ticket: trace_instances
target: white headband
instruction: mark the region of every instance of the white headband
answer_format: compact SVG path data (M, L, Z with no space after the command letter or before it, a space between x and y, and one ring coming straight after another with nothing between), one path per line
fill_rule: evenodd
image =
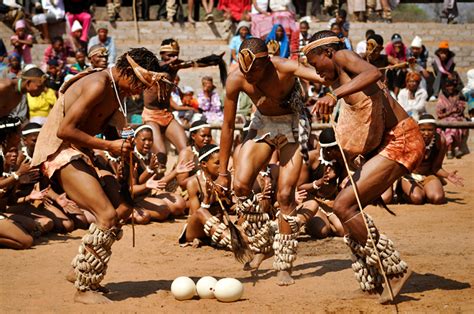
M418 123L419 124L427 124L429 123L436 124L436 120L434 119L421 119L423 120L419 120Z
M139 132L145 129L150 129L153 133L153 130L151 126L144 124L146 125L142 125L137 128L134 132L134 136L136 137Z
M192 127L188 130L191 132L193 132L200 129L205 128L211 128L211 125L209 124L201 124L203 125L194 126L196 127Z
M213 148L212 149L205 153L201 156L199 156L198 161L200 162L205 158L211 154L219 150L219 146L217 146Z
M320 141L320 147L325 148L335 146L337 145L337 143L335 140L334 142L328 143L321 143Z
M41 129L39 128L33 128L35 129L26 130L22 131L22 135L27 135L33 133L39 133Z

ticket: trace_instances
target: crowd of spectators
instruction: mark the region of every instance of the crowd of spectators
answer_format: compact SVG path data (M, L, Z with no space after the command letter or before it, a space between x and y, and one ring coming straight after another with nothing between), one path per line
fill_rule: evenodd
M468 119L464 112L467 105L469 114L474 115L472 72L465 87L456 70L455 54L450 48L449 41L440 41L437 51L429 51L420 36L415 36L409 44L401 34L393 34L388 43L372 29L367 30L364 40L354 44L350 38L349 12L340 8L343 1L313 1L310 16L306 16L307 1L271 0L235 1L202 1L206 14L205 20L212 23L214 19L212 9L215 4L235 25L235 33L230 39L230 72L239 67L237 62L240 43L251 36L265 39L271 55L307 62L300 49L308 43L311 34L310 23L316 19L314 12L332 15L326 27L342 39L347 49L353 50L363 58L380 69L383 74L383 82L408 113L416 119L426 111L426 101L437 101L436 111L438 118L448 121L460 121ZM15 33L10 39L10 43L0 43L0 78L17 78L23 69L32 63L32 49L36 42L32 30L36 28L43 40L49 44L44 51L42 61L38 66L48 75L46 87L40 98L26 97L15 111L24 121L28 120L43 124L50 109L55 104L60 86L71 77L90 67L111 67L117 58L114 39L108 32L108 24L94 24L95 34L91 30L93 17L91 13L92 1L44 0L31 2L25 8L31 15L26 14L24 19L17 20L12 26ZM186 84L180 84L178 75L177 87L173 93L171 101L177 120L186 127L200 118L214 124L222 121L222 98L213 82L213 78L208 76L202 77L202 89L196 92ZM467 132L449 129L444 132L451 147L448 157L461 156L460 148L467 137ZM307 104L314 103L317 98L327 92L326 87L308 82L302 82L309 99ZM67 25L67 35L49 38L48 24L57 23L63 20ZM251 102L245 94L239 97L239 113L243 115L243 122L251 110ZM114 19L120 15L121 1L108 0L106 4L109 14L113 13ZM347 5L351 13L358 12L358 1L348 1ZM167 8L177 8L177 1L163 1ZM190 15L194 12L193 1L189 1ZM370 10L372 3L368 0L366 4L369 13L375 13ZM377 7L383 8L383 1L374 1ZM137 1L142 8L147 5L148 1ZM170 20L175 20L175 16L170 14L170 10L167 16Z

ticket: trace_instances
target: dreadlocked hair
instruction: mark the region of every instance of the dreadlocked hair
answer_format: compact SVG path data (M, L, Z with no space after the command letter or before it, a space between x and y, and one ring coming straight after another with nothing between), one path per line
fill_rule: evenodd
M215 145L216 144L207 144L199 150L199 157L203 156L205 154L211 150L219 146ZM211 154L208 155L199 162L207 162L210 158L213 155L218 153L220 151L218 150L217 150Z
M161 72L161 68L159 62L157 58L149 49L143 48L133 48L129 50L120 56L116 62L115 66L119 71L120 75L128 77L131 81L131 85L138 86L145 86L138 78L135 74L132 68L126 58L126 55L128 55L140 66L147 70L157 72Z
M345 45L341 42L342 43L334 43L326 45L320 46L312 50L311 49L311 53L321 54L324 51L330 48L334 49L336 51L343 49L345 49ZM323 38L330 37L337 37L339 36L335 33L331 31L327 30L323 30L323 31L316 32L310 39L309 41L310 43Z
M0 120L0 143L2 146L5 145L5 142L9 135L17 133L20 131L21 121L18 117L15 117L7 116L5 117L1 117Z
M248 49L254 53L255 54L262 52L268 52L268 50L267 45L266 45L264 40L254 37L250 37L252 38L245 39L240 46L239 51L243 49Z

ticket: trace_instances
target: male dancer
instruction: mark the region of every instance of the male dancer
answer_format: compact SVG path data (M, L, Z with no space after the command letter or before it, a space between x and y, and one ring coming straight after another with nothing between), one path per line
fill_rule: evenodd
M295 189L302 164L302 155L307 157L308 151L307 143L310 131L310 123L305 111L303 97L297 77L320 83L321 79L312 69L301 64L297 61L277 57L269 58L267 47L262 39L254 38L243 40L238 57L240 71L233 71L227 80L226 87L226 97L224 103L224 122L222 127L219 176L216 182L226 190L230 184L230 175L228 169L228 163L232 146L236 112L239 93L244 91L258 108L251 123L249 133L256 133L256 137L243 143L234 165L235 173L233 188L241 203L240 210L251 225L262 225L262 220L268 223L257 230L254 243L250 243L256 253L270 253L272 237L260 233L269 231L268 214L262 214L256 199L251 194L253 184L260 171L266 166L275 150L279 150L280 168L277 186L277 199L280 207L279 232L275 237L274 249L275 253L274 267L278 272L278 285L291 285L295 282L290 276L293 262L296 258L298 229L296 224L290 224L296 215ZM264 258L264 254L257 254L252 265L257 268Z
M104 277L111 254L111 245L122 236L118 222L117 211L130 213L131 207L115 197L106 195L107 186L103 187L92 162L92 149L106 150L116 155L126 155L132 148L130 140L107 140L99 139L94 135L103 133L108 124L120 129L125 126L126 110L121 101L125 96L135 95L158 83L163 75L148 70L159 70L159 63L154 54L145 48L130 49L118 59L115 66L106 70L96 70L82 72L66 83L61 89L59 98L40 132L33 158L32 166L41 166L43 172L52 180L57 182L72 200L76 202L79 206L92 212L96 218L96 223L91 224L89 231L83 238L79 249L79 253L73 260L72 264L75 269L76 279L75 285L78 290L75 296L75 301L85 303L107 303L111 301L99 293L100 283ZM124 208L116 210L119 206Z
M0 98L2 99L2 103L0 106L0 117L7 116L20 102L24 94L28 92L31 96L36 97L40 95L43 91L46 78L45 73L41 69L34 67L22 73L18 79L0 79Z
M334 90L318 100L313 110L323 114L330 114L339 99L343 100L336 130L337 139L347 156L351 165L359 165L354 176L362 206L369 204L378 197L400 177L416 168L423 158L425 145L417 124L390 95L387 89L379 82L381 74L378 69L351 51L343 49L340 39L332 31L320 31L313 35L308 45L304 49L308 61ZM397 295L410 274L407 266L393 246L393 242L384 235L379 233L372 220L368 215L364 214L371 234L375 244L371 241L364 223L364 218L359 210L353 187L348 185L338 194L334 203L334 211L349 233L345 239L355 257L353 267L362 290L369 292L381 292L383 281L379 267L377 249L380 253L383 270L387 275L393 294ZM390 300L390 287L385 287L378 302L384 303Z

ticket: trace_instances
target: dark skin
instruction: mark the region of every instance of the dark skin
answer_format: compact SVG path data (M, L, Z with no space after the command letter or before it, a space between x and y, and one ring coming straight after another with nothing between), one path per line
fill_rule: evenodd
M22 98L23 94L30 93L31 96L36 97L42 93L44 89L44 84L39 77L38 79L25 80L21 80L20 89L18 90L18 79L0 79L0 98L2 99L2 103L0 106L0 116L5 116L9 114L20 102Z
M436 146L436 155L428 159L424 159L422 163L413 171L413 173L427 176L431 175L435 175L436 177L422 185L418 183L406 180L402 180L402 187L403 191L411 203L416 204L422 204L426 202L433 204L441 204L446 203L446 200L443 185L439 178L443 178L449 181L459 187L463 187L463 178L457 175L457 171L449 172L442 168L442 164L448 148L444 137L437 135L436 130L436 125L428 123L426 124L421 124L420 129L426 145L429 145L435 135L437 137ZM429 154L428 150L425 154Z
M65 92L65 115L60 125L57 136L61 139L78 147L93 149L107 150L114 155L119 156L123 154L127 157L132 148L131 141L116 140L110 141L97 138L95 135L104 131L112 115L118 111L119 104L111 84L111 79L107 71L100 71L89 75L78 81ZM116 211L113 201L108 196L97 177L96 171L82 160L75 160L59 170L55 174L61 186L71 200L77 203L79 207L83 208L93 213L100 228L109 229L117 225L118 220L117 211L131 211L130 207L123 203L119 204ZM118 87L121 98L141 93L146 88L142 83L131 84L130 78L121 75L115 67L110 70ZM74 301L84 303L107 303L111 301L95 291L77 292Z
M357 103L367 95L371 95L378 92L383 92L376 83L382 76L379 70L352 51L344 50L337 51L332 48L325 49L314 49L307 55L309 63L314 66L319 74L327 81L333 89L333 94L338 98L343 98L348 105ZM353 175L358 190L361 203L364 207L371 203L378 197L399 178L407 172L406 168L394 161L377 154L370 159L360 168ZM368 237L362 215L357 215L360 211L352 186L348 185L338 193L334 203L334 212L343 223L353 239L364 245ZM385 113L385 127L388 131L390 129L409 116L395 100L390 101L384 101ZM318 100L312 110L321 114L331 114L336 103L334 98L328 95ZM410 273L406 273L402 278L389 278L394 296L397 295ZM385 289L378 302L384 303L390 300L389 290ZM392 96L385 94L385 98Z
M230 183L230 177L228 173L228 165L233 142L233 137L238 97L240 92L245 92L263 115L278 116L292 113L289 108L282 108L280 105L294 87L296 77L317 82L323 81L310 67L305 66L297 61L274 57L270 59L266 57L256 59L250 71L244 74L243 70L231 72L226 83L226 96L224 102L224 119L222 127L219 176L216 183L228 190ZM257 143L253 141L248 141L242 145L237 159L234 164L235 172L234 184L233 188L237 196L245 196L250 194L254 182L259 172L270 160L274 149L266 143ZM295 209L296 203L294 198L298 177L302 163L298 143L289 143L280 149L280 173L277 186L277 197L282 213L288 215ZM278 285L290 285L294 283L289 271L278 271ZM292 230L286 220L280 219L280 232L289 234Z
M107 68L108 60L108 55L106 55L96 54L90 58L91 67L94 68L100 68L104 69Z

